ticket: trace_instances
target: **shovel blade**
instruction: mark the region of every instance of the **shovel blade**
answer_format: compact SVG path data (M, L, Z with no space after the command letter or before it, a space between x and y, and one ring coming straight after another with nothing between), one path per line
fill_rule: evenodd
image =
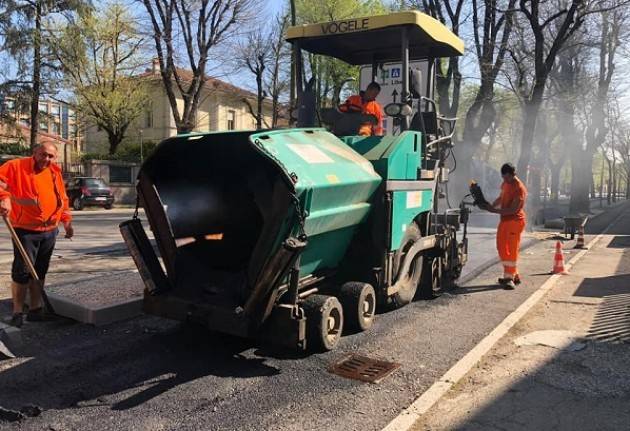
M12 359L16 357L1 340L0 343L0 360L5 359Z

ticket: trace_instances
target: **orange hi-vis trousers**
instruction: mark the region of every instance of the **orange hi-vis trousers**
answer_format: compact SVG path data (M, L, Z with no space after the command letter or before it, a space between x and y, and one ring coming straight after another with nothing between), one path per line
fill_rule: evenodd
M514 279L518 274L517 264L519 253L521 239L521 235L525 227L525 220L501 220L497 229L497 248L504 270L503 278Z

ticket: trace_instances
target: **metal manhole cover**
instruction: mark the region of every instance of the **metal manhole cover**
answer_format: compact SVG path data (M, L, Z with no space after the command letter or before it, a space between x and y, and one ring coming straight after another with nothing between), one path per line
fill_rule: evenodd
M352 354L333 364L329 368L329 372L347 378L372 383L378 383L383 379L390 374L401 365L396 363L372 359L361 355Z

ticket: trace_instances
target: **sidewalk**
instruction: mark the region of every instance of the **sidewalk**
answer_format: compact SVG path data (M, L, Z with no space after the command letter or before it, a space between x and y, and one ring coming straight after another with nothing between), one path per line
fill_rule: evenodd
M630 430L630 235L606 235L580 260L569 275L562 277L546 297L500 341L466 377L415 423L415 430Z

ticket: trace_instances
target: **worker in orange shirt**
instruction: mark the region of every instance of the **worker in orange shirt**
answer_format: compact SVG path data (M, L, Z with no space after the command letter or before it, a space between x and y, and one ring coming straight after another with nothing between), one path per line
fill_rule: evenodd
M8 217L25 249L31 258L41 283L44 281L55 245L59 222L63 224L67 238L72 238L74 232L61 170L55 162L57 158L57 149L54 144L49 143L38 145L33 152L33 156L11 160L0 167L0 216ZM14 257L11 274L12 282L13 313L11 324L18 327L22 326L24 317L24 306L27 289L30 294L30 304L26 318L30 321L38 321L44 318L41 290L43 285L38 285L32 278L27 267L14 242Z
M521 280L517 267L521 238L526 222L526 215L523 209L527 195L527 189L521 180L516 175L515 168L511 163L506 163L501 168L501 173L503 180L500 196L490 205L484 208L490 212L500 214L501 218L497 231L497 248L504 270L503 277L498 280L506 289L514 289L516 284L520 284Z
M353 96L349 97L345 103L339 107L340 111L345 112L357 112L368 115L373 115L376 119L376 124L367 123L362 125L359 130L359 135L364 136L382 136L384 131L383 126L383 114L382 108L376 100L381 90L380 84L372 81L367 87L365 91Z

